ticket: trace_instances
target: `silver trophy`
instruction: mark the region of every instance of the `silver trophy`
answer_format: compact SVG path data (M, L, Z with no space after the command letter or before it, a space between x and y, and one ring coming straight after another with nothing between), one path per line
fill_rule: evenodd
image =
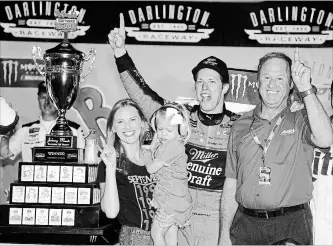
M77 23L78 11L68 13L56 11L56 20L55 29L64 33L64 38L60 44L53 48L46 50L42 57L40 47L34 45L32 52L33 59L37 69L45 78L48 95L49 95L59 112L59 116L55 125L51 131L50 136L52 136L54 141L57 137L70 136L74 136L65 118L66 110L70 109L76 99L80 85L92 69L96 55L96 49L90 48L87 56L82 52L74 48L68 41L68 33L77 30ZM92 61L87 73L83 74L83 63L89 61L92 56ZM36 59L44 60L45 64L45 71L42 71L39 66Z

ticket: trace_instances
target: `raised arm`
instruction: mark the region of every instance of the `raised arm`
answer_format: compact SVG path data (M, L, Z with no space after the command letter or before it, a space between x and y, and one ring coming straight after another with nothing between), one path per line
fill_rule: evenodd
M118 190L116 180L116 153L112 143L105 144L104 138L101 137L103 148L104 149L100 149L101 153L101 159L104 161L99 166L97 182L100 184L101 196L101 208L108 218L114 218L118 215L120 206L119 201Z
M323 107L317 97L315 93L312 93L307 95L303 98L306 109L311 130L312 134L311 139L313 143L322 148L329 147L333 142L333 134L331 126L330 120ZM298 48L295 49L294 59L292 67L292 74L293 80L298 89L301 93L304 92L310 91L312 87L311 82L311 72L310 68L306 66L300 61Z
M100 184L101 198L101 208L108 218L114 218L118 215L120 206L119 205L119 199L117 186L116 181L116 176L115 172L107 168L105 168L105 182L101 182Z
M116 59L116 63L120 77L125 89L129 95L140 107L143 111L148 120L154 112L165 103L165 100L161 97L147 85L144 79L139 72L135 66L132 60L128 54L125 47L125 42L126 36L125 29L124 18L122 14L120 14L120 27L112 29L108 36L110 44L114 52Z

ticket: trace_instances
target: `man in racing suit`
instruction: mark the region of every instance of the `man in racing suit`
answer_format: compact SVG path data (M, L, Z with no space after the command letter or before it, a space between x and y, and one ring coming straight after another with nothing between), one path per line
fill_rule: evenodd
M56 123L58 116L58 111L51 100L47 93L46 88L45 82L41 82L38 87L38 101L41 114L40 118L38 120L25 124L20 128L8 139L6 144L2 144L1 148L0 157L3 158L8 158L15 159L21 152L23 162L32 162L32 147L44 147L45 143L46 135L50 133L51 130ZM72 131L74 136L77 136L77 148L84 148L85 140L83 131L79 124L68 120L68 124Z
M193 201L194 208L191 222L191 226L189 230L184 230L179 234L178 245L217 245L219 236L220 204L221 195L225 178L224 176L226 157L226 151L229 134L233 119L231 119L231 113L224 108L224 96L229 87L229 77L227 68L224 62L215 57L208 57L200 62L192 71L194 78L197 98L200 104L199 106L191 107L187 107L189 116L192 134L190 139L186 145L186 152L188 156L188 182ZM148 119L150 118L154 111L163 105L167 101L162 98L147 85L128 54L125 48L125 36L123 16L121 14L120 19L120 29L116 28L111 31L109 35L109 40L115 54L117 67L122 81L125 88L130 97L139 105Z

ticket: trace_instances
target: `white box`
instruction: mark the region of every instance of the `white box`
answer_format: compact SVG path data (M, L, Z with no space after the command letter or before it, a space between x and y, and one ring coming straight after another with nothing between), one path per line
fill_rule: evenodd
M11 207L9 211L9 224L12 225L21 225L22 223L22 208L17 208Z
M37 208L36 211L36 225L48 225L48 221L49 211L47 208Z
M65 226L74 226L75 214L75 209L63 209L62 214L63 212L62 219L62 225Z
M23 216L22 225L34 225L35 223L35 208L23 208Z
M62 213L62 209L50 209L49 212L49 225L61 225L61 219Z

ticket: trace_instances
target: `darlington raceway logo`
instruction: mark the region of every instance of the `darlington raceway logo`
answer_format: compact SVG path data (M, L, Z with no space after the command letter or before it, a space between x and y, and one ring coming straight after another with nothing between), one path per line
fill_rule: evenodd
M198 8L194 9L190 6L168 4L170 5L163 4L165 5L159 5L140 7L135 10L129 10L128 15L132 25L140 25L140 27L125 27L128 36L137 38L135 40L146 42L174 42L193 43L197 43L202 39L208 39L210 34L215 30L206 27L210 26L207 23L211 12L204 11Z
M250 12L250 18L254 29L245 29L245 32L249 35L249 39L256 40L262 44L322 44L327 40L333 40L332 22L333 18L333 13L326 10L305 7L293 6L282 7L268 8L264 10L262 9L258 12Z
M73 11L77 11L80 13L77 19L79 24L84 24L83 20L86 10L82 8L78 10L77 6L66 3L67 2L42 1L36 2L32 1L30 2L17 2L17 3L5 6L4 10L7 17L8 22L0 22L0 25L5 33L11 33L14 37L23 38L53 39L63 39L64 34L54 29L55 25L55 13L63 11L66 12ZM68 38L73 39L79 36L84 36L90 27L90 26L77 25L77 31L68 33Z

